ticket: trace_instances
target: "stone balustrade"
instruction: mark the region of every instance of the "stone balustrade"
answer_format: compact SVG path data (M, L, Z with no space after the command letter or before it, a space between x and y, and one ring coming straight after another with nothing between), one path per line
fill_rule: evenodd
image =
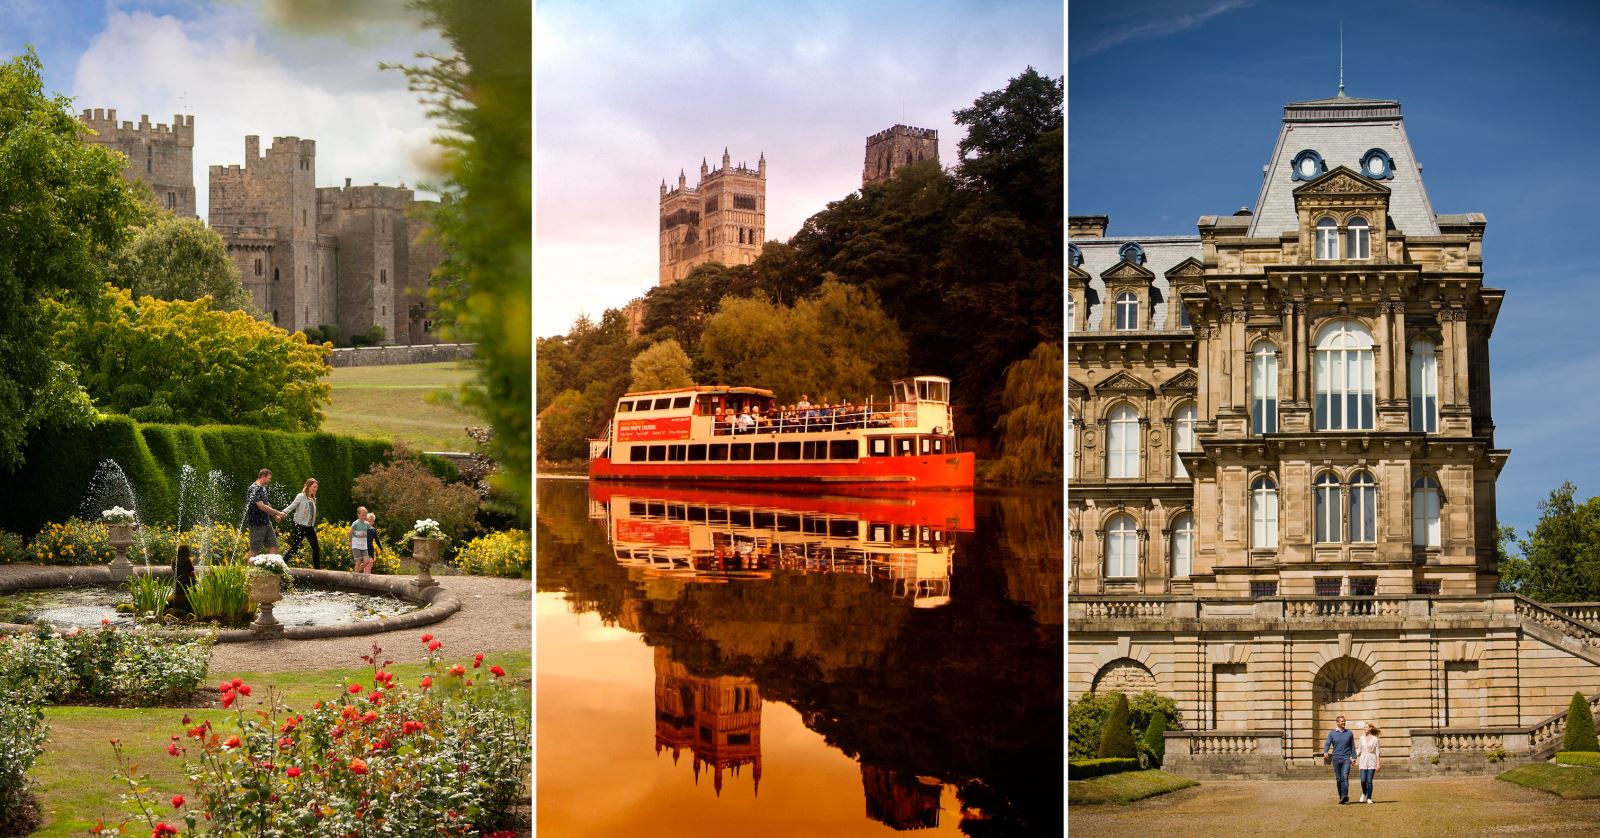
M1586 623L1592 626L1600 626L1600 603L1588 602L1584 603L1544 603L1546 608L1574 621Z
M1165 754L1164 769L1187 776L1273 775L1284 772L1284 734L1280 731L1168 731L1165 735Z
M1411 730L1410 768L1413 773L1498 773L1516 764L1531 761L1536 728L1486 728L1478 729L1456 728L1443 729L1437 728Z

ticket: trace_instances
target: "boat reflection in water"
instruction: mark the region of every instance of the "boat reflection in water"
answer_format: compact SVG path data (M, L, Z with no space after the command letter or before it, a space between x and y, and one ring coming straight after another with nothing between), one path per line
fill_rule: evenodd
M604 522L610 542L621 565L645 569L647 576L676 578L698 582L725 582L742 579L771 579L773 572L858 574L888 585L894 596L922 609L949 604L955 532L972 530L973 504L971 493L933 493L902 499L771 495L749 492L629 486L594 482L590 490L592 516Z
M639 484L540 480L537 514L540 678L539 825L555 834L658 834L869 835L907 829L976 836L1060 834L1062 777L1062 504L1058 495L979 495L949 492L863 497ZM616 640L640 638L649 650Z

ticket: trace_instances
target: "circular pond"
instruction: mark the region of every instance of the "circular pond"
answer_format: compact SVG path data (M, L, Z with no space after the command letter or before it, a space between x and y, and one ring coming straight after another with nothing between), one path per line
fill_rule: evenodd
M30 624L42 621L61 627L99 627L105 619L116 625L131 625L134 621L132 615L117 612L117 605L131 602L126 587L85 586L22 591L0 596L0 623ZM274 616L286 627L345 625L390 618L416 611L425 606L387 595L316 587L299 581L274 607Z

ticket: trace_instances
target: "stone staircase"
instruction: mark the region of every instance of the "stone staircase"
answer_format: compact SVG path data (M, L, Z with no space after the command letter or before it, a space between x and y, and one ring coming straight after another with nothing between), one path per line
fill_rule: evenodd
M1569 616L1561 610L1538 603L1518 595L1515 599L1515 612L1520 619L1525 632L1533 637L1591 663L1600 665L1600 629Z

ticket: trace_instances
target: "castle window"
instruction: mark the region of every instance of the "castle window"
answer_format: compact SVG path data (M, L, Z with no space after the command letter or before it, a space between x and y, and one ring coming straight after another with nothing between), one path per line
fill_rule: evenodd
M1138 537L1134 520L1131 516L1123 514L1112 518L1106 529L1106 545L1105 576L1111 578L1136 576L1138 567Z
M307 210L302 209L302 225L303 227L307 225Z
M1251 408L1252 430L1255 434L1275 433L1277 429L1277 392L1278 380L1275 347L1269 342L1260 342L1254 350L1251 359Z
M1115 307L1115 314L1116 330L1121 331L1129 331L1138 329L1138 298L1133 292L1124 292L1117 297Z
M1348 493L1349 508L1348 529L1348 541L1366 543L1375 541L1375 516L1376 486L1373 478L1368 472L1360 472L1352 477Z
M305 310L303 322L309 324L310 321L309 310L308 306Z
M176 193L171 191L167 192L167 198L166 205L169 210L175 209L176 205Z
M153 173L153 147L149 145L146 145L147 156L146 163L146 170L147 174Z
M275 309L272 314L273 323L276 324L279 322L279 312Z
M258 258L254 260L254 275L258 277L262 275L263 269L262 259Z
M1337 476L1330 472L1325 472L1316 479L1314 493L1314 538L1317 543L1332 543L1340 541L1342 532L1341 521L1340 489Z
M1436 350L1434 344L1427 340L1416 340L1411 345L1409 386L1411 405L1411 431L1435 434L1438 430L1438 391Z
M280 269L275 267L273 273L273 281L277 283L280 279Z
M1180 408L1175 415L1174 422L1173 447L1174 451L1173 464L1173 479L1183 479L1189 477L1180 458L1180 452L1196 450L1196 437L1195 430L1197 410L1192 402Z
M1414 481L1412 496L1412 510L1413 542L1414 546L1437 547L1441 544L1440 531L1440 513L1441 499L1439 485L1432 477L1424 476Z
M1251 509L1252 531L1251 546L1256 549L1272 549L1277 547L1278 519L1278 496L1275 482L1269 477L1264 476L1258 478L1253 482L1251 490Z
M1184 514L1176 520L1172 529L1171 552L1171 578L1187 578L1191 575L1195 528L1192 515Z
M1374 421L1374 355L1371 335L1364 326L1352 320L1336 320L1323 329L1315 348L1315 425L1317 430L1372 430Z
M1112 410L1109 417L1107 476L1111 478L1133 478L1139 476L1139 421L1137 411L1130 405L1121 405Z
M1370 259L1370 232L1368 223L1364 218L1357 216L1348 222L1346 235L1348 258L1353 259Z
M387 273L386 269L380 269L380 284L387 284Z
M381 306L381 316L387 316L387 309L386 305Z
M1320 260L1331 260L1339 258L1339 240L1337 224L1331 217L1325 217L1318 220L1316 224L1316 258Z

